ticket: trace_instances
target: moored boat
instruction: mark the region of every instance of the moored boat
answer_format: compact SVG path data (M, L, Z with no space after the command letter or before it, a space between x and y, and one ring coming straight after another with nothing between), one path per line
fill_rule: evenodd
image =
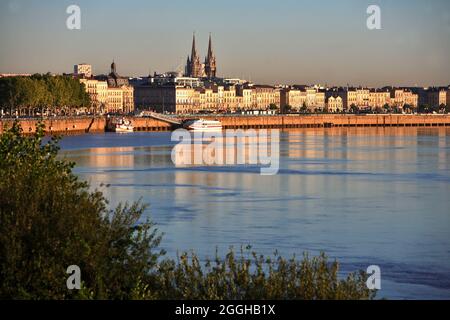
M216 120L212 120L198 119L200 120L195 120L187 121L184 125L184 126L187 130L198 131L221 131L222 129L222 125L220 121Z
M113 121L112 126L112 130L113 132L122 133L129 133L134 132L134 127L131 122L132 121L123 118L114 123Z

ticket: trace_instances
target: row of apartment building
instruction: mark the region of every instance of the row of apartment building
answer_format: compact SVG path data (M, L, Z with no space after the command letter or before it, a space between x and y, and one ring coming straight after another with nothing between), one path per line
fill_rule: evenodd
M135 86L135 106L143 108L149 108L158 112L166 112L182 114L208 112L231 112L239 110L265 110L272 106L280 107L280 91L274 87L263 85L207 85L199 87L182 86L175 84L160 85L162 86L148 85Z
M307 111L311 112L326 110L330 112L337 112L348 111L355 107L361 110L371 110L387 107L402 109L408 106L414 109L421 105L428 105L433 107L450 104L450 90L446 89L392 88L375 89L361 88L326 88L302 86L282 87L238 83L234 84L191 86L187 85L174 83L159 85L141 85L135 86L135 105L142 108L149 108L159 112L184 113L242 111L249 110L266 110L272 106L275 106L283 111L288 107L293 111Z
M199 78L184 77L174 74L155 75L135 81L119 76L116 70L116 65L113 61L111 65L111 71L108 75L92 77L92 70L90 65L83 64L74 67L74 75L80 76L80 82L84 84L87 91L90 95L97 112L110 113L133 113L135 106L144 109L150 109L155 111L181 114L211 112L229 112L255 110L266 110L270 108L276 108L282 111L290 110L296 112L307 111L312 112L325 110L336 113L357 108L361 110L372 110L387 107L402 109L408 106L413 109L421 105L436 107L444 105L450 105L450 88L397 88L387 87L380 89L358 88L324 88L317 86L279 86L257 85L238 79L217 79L210 81Z
M282 89L281 94L281 106L290 106L293 110L300 111L302 108L311 111L326 110L330 112L338 112L347 111L354 107L363 110L371 110L387 106L391 107L402 108L408 105L412 108L417 108L419 104L419 94L415 93L409 89L401 89L389 88L379 89L357 88L333 88L329 89L311 88L301 88L295 87Z

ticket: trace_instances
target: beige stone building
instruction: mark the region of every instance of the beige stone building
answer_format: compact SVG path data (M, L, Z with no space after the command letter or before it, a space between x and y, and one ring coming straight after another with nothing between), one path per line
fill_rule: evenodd
M325 108L325 92L320 91L316 88L308 87L310 88L306 88L305 95L305 99L304 103L308 109L308 110L312 112L322 110Z
M126 114L134 112L134 88L130 86L122 86L121 89L122 89L123 101L123 113L127 113Z
M369 105L371 109L383 108L384 107L391 104L391 95L389 90L381 90L383 89L377 90L375 89L370 91L369 100Z
M356 91L356 106L360 108L360 109L364 109L369 108L370 104L370 90L365 88L358 88Z
M236 89L234 86L230 86L226 88L222 86L218 88L218 92L219 106L220 106L222 110L236 111L242 102L242 98L241 100L237 95Z
M279 107L280 105L280 91L274 87L265 85L256 85L251 87L252 91L252 109L257 110L267 110L270 105L275 105Z
M80 82L84 84L87 92L90 96L93 106L91 111L94 111L102 113L129 113L134 111L134 90L132 86L108 87L107 81L103 81L91 79L80 79Z
M447 98L448 92L444 89L433 88L429 90L427 94L427 104L432 107L438 107L442 105L446 105L447 103Z
M306 92L302 92L301 90L288 88L280 91L280 104L281 108L286 108L284 107L289 106L291 107L293 111L300 111L303 106L306 102Z
M326 99L326 107L328 112L334 113L338 113L343 111L344 109L343 99L338 95L334 95L336 96L331 96Z
M291 106L293 111L300 111L304 106L311 112L318 110L323 110L326 106L326 93L318 88L310 87L301 88L295 87L297 88L285 88L280 91L280 105L283 109L286 106Z
M353 106L357 107L361 109L368 108L370 105L370 90L365 88L349 88L343 89L341 88L337 94L343 99L343 105L345 110L349 110Z
M253 105L253 95L252 90L251 88L240 85L235 87L236 89L236 96L239 101L238 102L238 107L242 110L251 110Z
M106 107L106 112L109 113L119 113L123 111L123 101L124 103L123 96L123 92L122 88L108 88L108 93Z
M413 108L418 108L419 98L418 94L415 94L411 91L407 89L395 89L391 95L391 107L401 108L401 109L406 105L408 105Z
M346 96L347 94L346 101L346 106L345 106L347 110L351 108L353 106L358 106L357 90L355 89L348 89Z
M88 93L91 99L92 107L92 111L103 112L106 107L107 102L108 98L108 86L106 81L101 81L90 79L80 79L80 83L84 84L86 92Z

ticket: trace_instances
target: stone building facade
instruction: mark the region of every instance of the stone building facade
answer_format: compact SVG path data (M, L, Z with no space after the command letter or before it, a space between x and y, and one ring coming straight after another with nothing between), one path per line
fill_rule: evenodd
M127 78L119 76L116 70L116 65L113 61L111 65L111 71L109 75L105 76L98 76L94 78L81 78L79 81L85 85L86 90L90 95L92 103L92 107L95 112L106 113L121 113L126 114L134 112L134 88L130 86Z
M143 109L150 109L159 112L177 113L178 114L221 112L234 112L248 110L267 110L271 105L280 106L280 91L274 87L266 86L215 85L194 88L190 87L174 85L166 85L162 86L146 85L146 86L135 86L135 105Z
M344 110L343 106L343 102L342 98L338 95L336 94L326 98L326 108L328 112L334 113L338 113L343 111Z
M448 104L447 103L447 94L448 94L446 90L442 88L429 88L427 92L427 95L426 104L432 107L437 107Z

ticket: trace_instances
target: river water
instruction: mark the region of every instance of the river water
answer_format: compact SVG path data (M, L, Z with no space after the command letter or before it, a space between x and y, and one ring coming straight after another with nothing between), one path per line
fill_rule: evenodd
M94 187L102 190L113 206L121 202L141 200L150 205L145 215L153 220L164 234L162 246L174 258L179 251L194 250L203 258L213 257L217 248L222 254L231 246L238 247L249 245L259 253L270 255L276 250L286 257L299 256L306 252L316 255L323 251L330 257L338 259L344 273L364 269L371 265L380 265L382 289L377 296L392 299L450 299L450 128L337 128L333 129L302 129L282 132L280 140L280 169L278 175L264 176L252 166L175 166L170 158L173 146L170 133L101 134L65 137L61 143L63 156L77 163L75 172Z

